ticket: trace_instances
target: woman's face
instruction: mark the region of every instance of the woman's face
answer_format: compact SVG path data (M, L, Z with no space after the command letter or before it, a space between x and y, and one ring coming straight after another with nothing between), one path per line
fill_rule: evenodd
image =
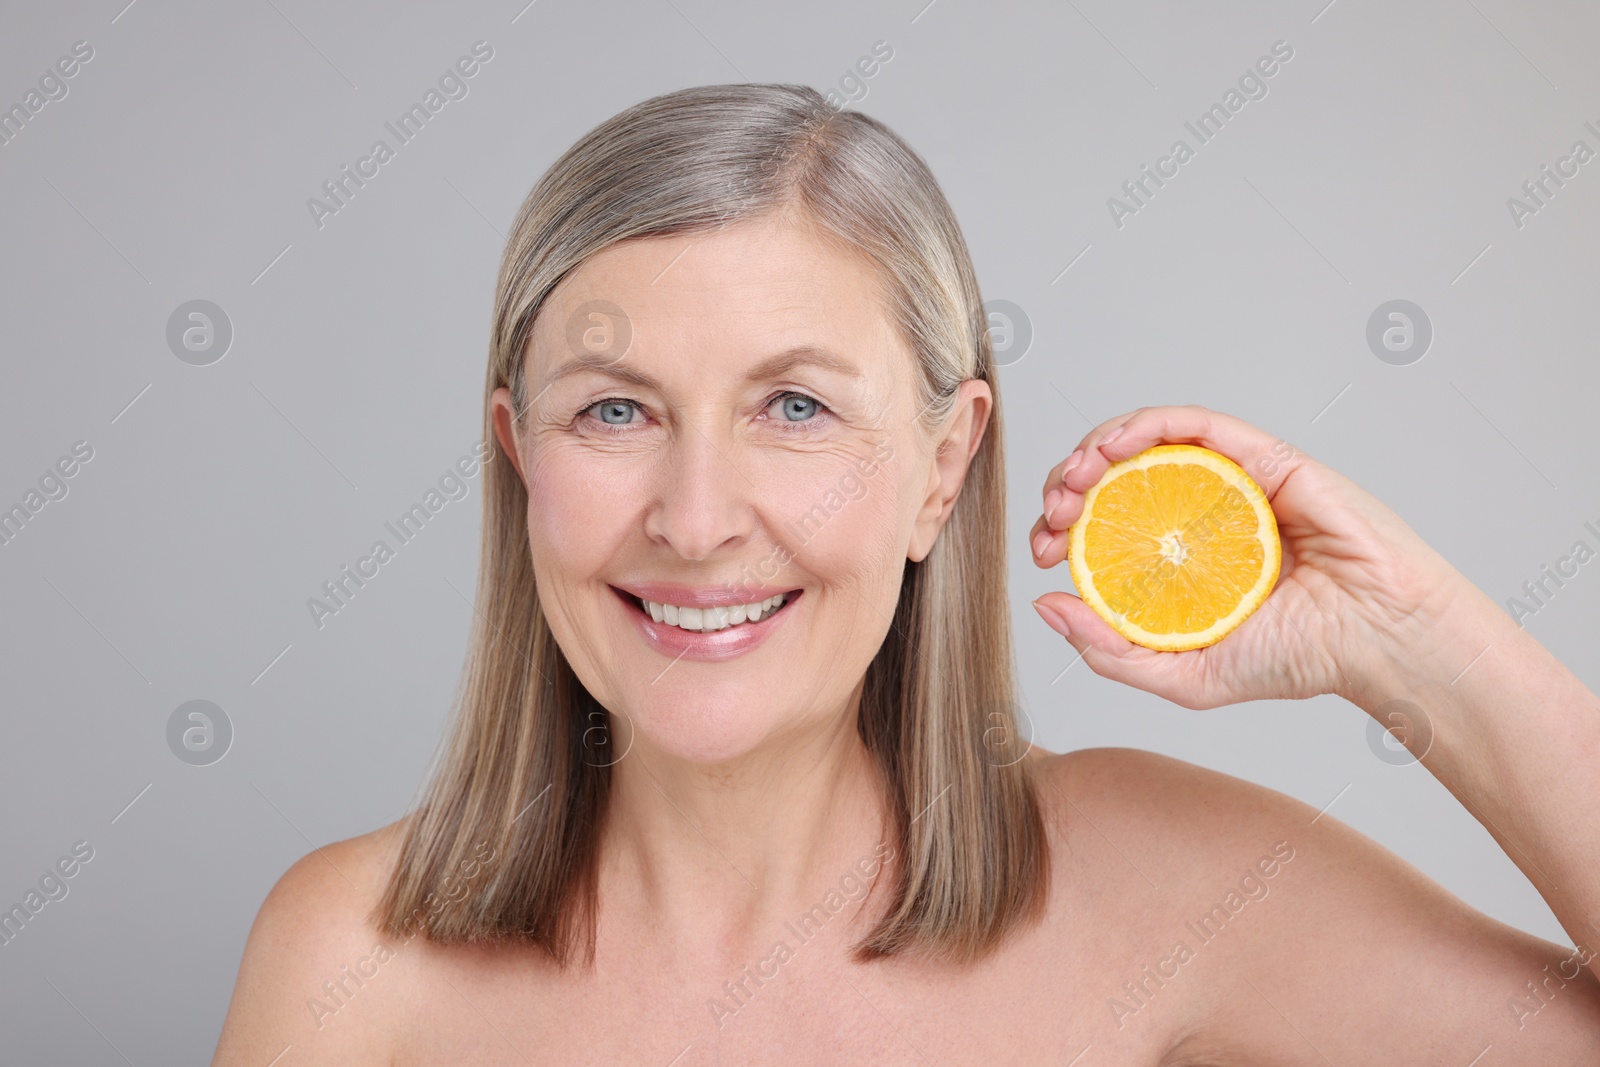
M628 720L617 736L704 764L735 758L766 743L837 725L891 623L906 558L923 559L947 513L988 414L988 386L970 381L944 433L957 443L941 455L915 422L919 411L912 353L891 322L869 264L792 221L772 217L695 235L623 242L596 254L562 280L538 315L527 355L528 411L522 427L512 430L509 391L494 396L496 429L527 485L529 538L543 612L579 679L604 707Z

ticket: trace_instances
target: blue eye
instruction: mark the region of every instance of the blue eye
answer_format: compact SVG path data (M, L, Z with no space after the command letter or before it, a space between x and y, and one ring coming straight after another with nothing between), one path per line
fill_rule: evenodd
M803 394L791 392L784 394L777 399L782 401L782 405L785 421L794 422L800 422L808 420L816 414L820 406L816 400Z
M576 413L578 417L588 416L609 432L618 432L634 423L634 416L643 412L635 401L614 397L591 403ZM817 415L827 409L816 399L801 393L790 391L773 398L767 406L782 403L782 418L775 421L798 428L811 429L813 424L820 425Z
M632 412L636 409L632 402L622 400L606 400L593 405L590 410L598 408L601 421L609 425L626 425L632 421Z

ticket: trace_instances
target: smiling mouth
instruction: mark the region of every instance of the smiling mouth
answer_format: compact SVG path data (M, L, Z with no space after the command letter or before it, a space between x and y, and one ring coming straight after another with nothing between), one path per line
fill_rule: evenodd
M803 591L796 589L754 603L701 608L683 607L650 601L613 587L620 597L634 608L657 623L674 627L690 633L715 633L743 627L759 627L800 598Z

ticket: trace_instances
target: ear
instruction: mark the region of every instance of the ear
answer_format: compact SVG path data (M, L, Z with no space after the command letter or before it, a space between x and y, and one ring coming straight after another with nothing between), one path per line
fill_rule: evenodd
M992 408L992 393L987 382L973 378L962 383L941 438L937 443L927 483L926 495L917 515L907 555L914 562L919 562L927 556L952 511L974 454L980 445L988 425ZM1003 522L1003 515L995 519Z
M491 397L491 412L494 431L502 450L509 458L526 486L526 478L522 469L522 458L514 424L514 409L511 393L508 387L503 386L496 388Z

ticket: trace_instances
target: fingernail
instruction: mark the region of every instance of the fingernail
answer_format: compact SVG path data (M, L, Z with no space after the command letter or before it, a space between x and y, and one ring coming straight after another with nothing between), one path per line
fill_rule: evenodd
M1046 494L1044 514L1047 520L1053 515L1062 498L1062 490L1057 488L1053 488Z
M1067 474L1079 464L1083 458L1083 450L1079 449L1074 451L1068 458L1063 465L1061 478L1064 480Z
M1064 617L1053 608L1037 600L1032 603L1036 610L1052 629L1065 638L1070 638L1070 629Z
M1110 431L1099 443L1102 446L1110 443L1122 434L1127 424L1122 424Z
M1041 530L1034 538L1032 543L1035 557L1041 557L1048 546L1052 537L1049 531Z

